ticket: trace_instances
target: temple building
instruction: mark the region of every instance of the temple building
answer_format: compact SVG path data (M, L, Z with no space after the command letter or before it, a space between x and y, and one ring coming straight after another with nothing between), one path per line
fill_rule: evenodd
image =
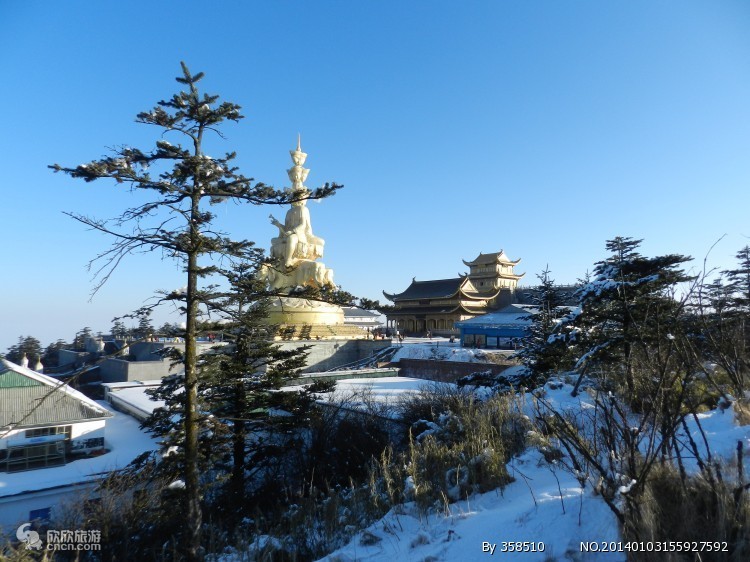
M498 310L514 302L516 287L524 274L515 274L514 269L521 259L513 261L502 251L495 253L481 254L472 261L461 260L469 269L469 273L456 278L426 281L413 280L410 286L403 292L396 294L383 292L384 296L393 302L393 307L383 311L386 315L389 330L399 330L402 334L423 336L428 332L434 335L450 336L458 333L454 324L486 313Z

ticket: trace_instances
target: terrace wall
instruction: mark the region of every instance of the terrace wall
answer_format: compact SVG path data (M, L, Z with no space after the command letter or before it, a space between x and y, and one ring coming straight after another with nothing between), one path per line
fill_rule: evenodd
M453 383L460 378L474 373L491 371L493 375L501 373L517 363L509 360L500 364L451 361L445 361L414 359L402 359L394 365L400 366L400 376Z

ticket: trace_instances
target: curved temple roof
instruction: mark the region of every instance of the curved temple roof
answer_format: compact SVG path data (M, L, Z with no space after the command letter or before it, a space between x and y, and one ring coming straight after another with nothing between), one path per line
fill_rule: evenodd
M420 281L413 280L411 284L406 290L401 293L393 294L383 291L384 296L390 300L394 301L399 300L411 300L435 298L448 298L457 294L466 279L465 277L461 277L451 279Z
M480 253L474 260L470 261L462 260L464 264L468 266L477 265L504 264L511 265L517 265L521 260L520 258L514 261L509 259L503 250L498 251L500 252L486 254Z

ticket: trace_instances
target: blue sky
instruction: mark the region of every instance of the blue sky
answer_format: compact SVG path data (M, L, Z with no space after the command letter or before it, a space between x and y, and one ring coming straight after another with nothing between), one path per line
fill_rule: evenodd
M288 152L300 131L309 169L308 187L335 180L346 187L334 197L311 207L314 232L327 240L325 261L346 291L372 298L405 289L412 279L448 278L466 270L460 260L501 249L520 262L528 283L548 264L557 282L573 282L605 256L604 241L619 234L644 239L643 254L680 253L696 256L698 268L712 244L725 235L709 256L710 267L731 268L735 252L748 242L750 154L750 5L740 1L654 1L278 2L19 2L0 0L0 39L2 130L0 137L3 320L0 324L0 351L14 343L19 335L34 335L45 345L59 338L70 340L84 325L106 332L113 317L138 307L156 291L185 285L178 267L155 256L132 256L90 303L91 275L84 266L110 242L61 214L68 210L108 219L135 201L129 192L103 182L89 184L51 173L47 164L75 165L106 154L108 147L125 144L147 148L157 139L155 129L133 123L136 114L175 92L180 59L206 74L202 88L242 105L246 119L225 129L226 141L212 140L210 151L236 150L243 173L279 187L287 185ZM247 238L266 248L275 230L268 222L269 208L218 206L220 224L236 238ZM163 312L156 322L179 320Z

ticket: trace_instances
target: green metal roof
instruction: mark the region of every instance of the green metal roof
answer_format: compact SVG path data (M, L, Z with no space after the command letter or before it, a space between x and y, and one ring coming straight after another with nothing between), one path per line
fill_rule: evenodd
M57 425L107 418L113 416L107 409L97 404L79 392L59 383L54 379L9 362L3 359L0 363L0 428L12 427L17 428Z
M24 376L10 369L6 369L3 364L0 368L0 389L16 388L20 387L41 386L44 384L42 383Z

